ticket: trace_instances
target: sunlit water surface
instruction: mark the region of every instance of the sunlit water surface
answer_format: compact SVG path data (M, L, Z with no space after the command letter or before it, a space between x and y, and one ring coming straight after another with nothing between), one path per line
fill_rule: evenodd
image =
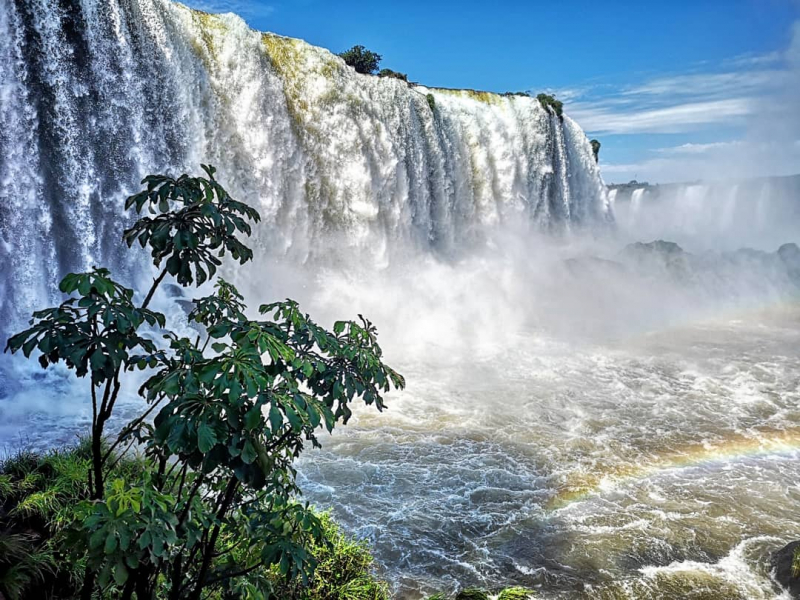
M673 328L585 344L561 343L535 330L521 332L509 345L483 349L469 360L446 360L435 349L396 366L408 377L408 390L391 398L386 413L360 410L354 420L301 462L303 488L316 505L333 508L336 518L373 543L378 558L400 598L419 598L423 592L474 584L496 587L513 583L537 588L544 598L775 598L780 593L769 575L768 553L800 535L800 427L799 392L800 305L782 304L768 308L721 315Z

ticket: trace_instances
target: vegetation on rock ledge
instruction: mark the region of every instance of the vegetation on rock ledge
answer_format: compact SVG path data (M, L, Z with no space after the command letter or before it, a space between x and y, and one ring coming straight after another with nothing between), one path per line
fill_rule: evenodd
M436 103L435 98L432 94L428 93L426 96L426 99L431 111L434 111L436 107Z
M375 74L379 67L380 62L382 59L381 55L368 50L362 45L357 45L343 52L338 55L344 60L346 64L354 68L358 73L365 74Z
M551 110L561 119L563 119L563 103L551 95L541 93L537 95L537 99L545 110Z
M596 162L599 162L599 153L602 145L597 139L591 139L590 143L594 157Z
M386 77L398 79L403 81L408 82L408 78L406 74L394 71L390 69L384 68L379 71L378 76L383 78Z

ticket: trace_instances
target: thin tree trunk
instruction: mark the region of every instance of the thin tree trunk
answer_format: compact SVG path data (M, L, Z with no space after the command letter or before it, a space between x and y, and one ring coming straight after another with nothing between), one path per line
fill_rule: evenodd
M197 581L194 589L189 597L189 600L200 600L201 595L211 562L219 535L221 527L218 523L214 528L203 555L203 561L197 577ZM238 483L236 476L233 476L229 481L222 504L217 514L218 519L221 521L228 510L233 499Z
M81 591L81 600L92 600L95 578L95 572L88 567L85 569L84 580L83 585Z

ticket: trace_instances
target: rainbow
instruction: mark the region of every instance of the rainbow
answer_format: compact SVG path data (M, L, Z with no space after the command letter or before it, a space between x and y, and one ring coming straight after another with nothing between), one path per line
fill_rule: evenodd
M582 500L598 495L621 484L644 480L657 474L675 469L684 469L718 463L726 463L752 457L761 457L792 454L800 452L800 425L784 429L754 429L744 433L733 432L714 442L697 442L643 462L620 465L609 471L599 472L589 472L577 474L559 488L547 504L548 510L557 510Z

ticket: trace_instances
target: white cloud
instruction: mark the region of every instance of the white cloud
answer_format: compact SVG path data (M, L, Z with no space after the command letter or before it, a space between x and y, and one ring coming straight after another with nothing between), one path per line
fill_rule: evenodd
M625 182L633 179L664 183L684 181L707 180L739 179L769 175L792 175L800 172L800 138L787 144L779 140L770 142L749 140L701 144L688 144L667 148L655 149L656 157L630 163L605 164L601 159L601 171L608 182Z
M702 154L726 148L741 146L743 142L739 141L733 141L731 142L693 143L686 143L678 146L661 148L657 148L652 151L662 154L669 155L684 155L688 154L693 155Z
M608 180L623 181L634 178L660 182L794 174L800 171L800 20L792 26L792 42L785 51L737 56L716 64L695 65L687 72L654 76L623 86L612 86L594 83L590 86L573 86L563 95L566 110L590 135L649 136L656 134L681 134L683 144L668 147L647 147L646 138L637 140L636 147L645 147L641 160L627 160L612 164L605 163L601 153L601 170ZM617 148L625 148L624 136L615 141ZM691 139L702 132L702 142ZM740 139L728 142L732 134ZM715 133L723 140L712 140Z
M587 103L574 104L568 107L569 114L587 131L593 133L618 134L651 133L679 133L697 130L710 125L726 125L736 123L743 123L744 118L753 113L754 99L745 97L711 101L693 102L646 110L637 110L633 108L622 108L600 102L594 105Z
M774 51L766 54L744 54L725 61L725 64L740 67L746 67L761 66L780 62L783 58L782 52Z
M728 97L732 94L743 95L755 93L761 93L780 88L785 82L788 76L788 71L777 69L755 70L710 73L697 73L655 78L626 90L621 93L626 96L636 96L643 95L685 98L701 97L706 99L713 98Z
M719 126L742 127L765 111L775 114L791 113L800 114L797 108L800 76L800 21L793 26L793 42L786 51L755 55L741 55L718 64L715 69L705 63L703 72L698 72L696 66L689 72L655 76L630 85L614 87L600 84L572 87L555 93L565 101L566 109L588 132L600 134L687 133Z

